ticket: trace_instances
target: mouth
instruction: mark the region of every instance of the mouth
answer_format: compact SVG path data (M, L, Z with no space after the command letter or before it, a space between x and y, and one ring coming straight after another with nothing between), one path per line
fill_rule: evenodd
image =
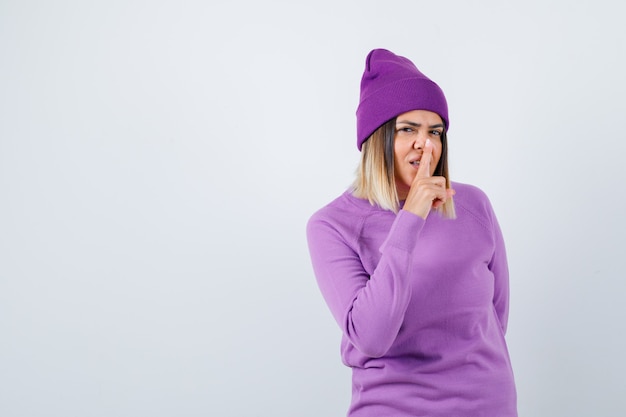
M418 168L420 164L421 158L421 156L418 157L414 159L409 160L409 163L416 168Z

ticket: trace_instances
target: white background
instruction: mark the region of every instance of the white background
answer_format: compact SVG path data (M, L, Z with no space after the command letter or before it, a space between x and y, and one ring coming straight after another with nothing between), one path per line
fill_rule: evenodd
M304 229L309 216L349 186L357 161L354 114L365 57L372 48L383 47L410 58L445 90L450 106L451 173L454 180L478 185L490 196L507 241L511 274L512 303L508 338L518 389L520 416L622 416L626 414L624 199L626 33L621 1L309 1L1 1L0 6L0 416L342 416L349 405L350 373L339 361L339 332L318 291L309 261Z

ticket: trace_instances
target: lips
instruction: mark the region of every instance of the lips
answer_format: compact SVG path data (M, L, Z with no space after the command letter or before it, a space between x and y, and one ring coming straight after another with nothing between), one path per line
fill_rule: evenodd
M416 168L418 168L420 163L420 161L422 157L422 155L419 155L413 158L409 159L409 163Z

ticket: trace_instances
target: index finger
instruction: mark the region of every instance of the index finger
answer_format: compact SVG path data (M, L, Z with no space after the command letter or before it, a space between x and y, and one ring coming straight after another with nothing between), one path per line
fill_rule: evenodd
M419 165L416 176L419 178L427 178L431 176L430 171L430 163L431 163L433 147L430 139L427 139L425 144L424 149Z

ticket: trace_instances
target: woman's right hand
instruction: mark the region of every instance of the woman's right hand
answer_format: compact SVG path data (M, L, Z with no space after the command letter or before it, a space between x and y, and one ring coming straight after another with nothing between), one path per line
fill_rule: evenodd
M431 169L433 146L429 139L424 145L424 149L416 175L412 183L404 205L402 209L411 212L425 219L427 218L432 208L437 208L444 204L448 198L451 198L455 193L454 189L446 189L446 178L442 176L432 176Z

